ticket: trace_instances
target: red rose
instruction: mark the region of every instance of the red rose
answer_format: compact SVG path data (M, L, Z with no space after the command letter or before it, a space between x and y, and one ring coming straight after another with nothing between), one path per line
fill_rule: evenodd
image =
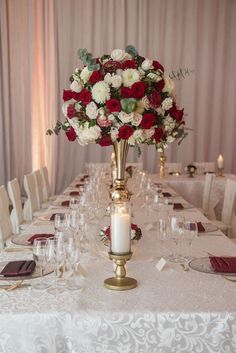
M76 111L73 104L70 104L67 108L67 116L69 119L74 117L76 113Z
M76 137L76 133L73 127L71 127L68 131L67 129L66 135L69 141L75 141L77 136Z
M64 90L63 93L63 99L64 101L68 101L68 100L72 99L72 91L70 90Z
M124 124L126 125L124 125L120 127L118 135L119 139L123 139L128 140L131 135L132 135L134 130L133 129L130 125Z
M146 86L144 82L135 82L132 86L131 88L132 94L133 97L137 99L141 99L145 94L145 90Z
M132 223L131 225L131 229L136 231L138 228L138 226L137 225Z
M168 111L171 117L175 119L175 120L179 122L183 119L184 109L181 110L177 109L176 104L174 104L171 109L168 110L170 111Z
M157 70L162 70L160 71L164 72L164 68L159 62L154 60L153 63L154 68Z
M126 87L122 87L121 90L121 94L123 98L131 98L132 96L132 92L131 88Z
M89 104L91 102L92 98L91 92L86 89L84 89L80 92L79 96L79 100L85 105Z
M155 90L159 92L161 92L163 89L165 85L165 83L163 79L159 81L154 83Z
M106 106L110 112L119 112L121 109L120 101L117 99L110 99L106 101Z
M153 126L155 119L156 118L154 114L150 113L145 113L147 114L144 114L140 124L143 129L149 129Z
M160 93L154 91L154 92L149 95L148 98L152 108L156 109L157 108L161 105L161 101L162 99Z
M108 239L110 240L110 225L106 230L106 232L105 232Z
M101 73L102 72L95 70L97 71L93 71L92 75L90 76L89 83L91 84L95 84L95 83L100 81L104 78L103 77Z
M77 102L79 100L80 94L80 93L72 91L72 99L76 100Z
M105 71L111 73L115 73L117 69L121 69L122 67L121 63L117 61L111 60L107 61L107 62L103 64L103 67Z
M103 147L112 145L112 141L110 137L111 136L104 136L99 140L98 144Z
M127 60L122 63L122 68L123 70L132 68L135 69L137 68L137 63L133 60Z
M164 133L162 128L155 128L155 131L152 137L152 139L153 139L157 142L159 142L163 137Z

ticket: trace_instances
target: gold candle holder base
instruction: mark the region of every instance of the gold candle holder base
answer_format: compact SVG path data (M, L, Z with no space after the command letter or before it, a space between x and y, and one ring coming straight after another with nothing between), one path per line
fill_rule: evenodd
M136 287L137 287L137 282L134 278L126 277L126 272L125 267L126 261L130 260L132 256L132 251L128 254L120 255L116 255L110 252L109 253L109 258L114 261L116 265L115 274L116 277L112 277L107 279L104 281L104 285L107 289L120 291L132 289Z
M218 176L220 177L224 177L224 168L218 168Z

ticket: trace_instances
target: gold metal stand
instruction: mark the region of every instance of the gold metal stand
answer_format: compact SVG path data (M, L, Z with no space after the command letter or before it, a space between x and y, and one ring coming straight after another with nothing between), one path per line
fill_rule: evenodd
M224 177L224 168L218 168L218 176L220 177Z
M107 289L120 291L132 289L136 287L137 287L137 282L134 278L126 277L126 272L125 267L126 261L130 260L132 256L132 251L128 254L122 255L116 255L110 252L108 254L110 259L115 261L116 267L115 272L115 276L117 277L112 277L107 279L104 281L104 285Z
M162 153L161 151L160 156L160 172L159 176L160 178L164 178L165 176L165 167L166 157L163 151Z

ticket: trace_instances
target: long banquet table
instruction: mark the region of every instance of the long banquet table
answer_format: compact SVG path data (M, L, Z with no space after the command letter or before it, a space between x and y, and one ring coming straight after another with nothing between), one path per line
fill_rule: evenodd
M0 352L9 353L149 353L232 353L236 351L236 283L227 280L219 275L202 273L192 270L186 271L178 264L168 263L161 272L156 267L159 250L155 227L150 229L149 225L154 219L154 215L147 217L145 208L140 207L142 200L134 195L132 199L134 220L142 229L143 237L133 245L133 257L127 265L128 274L138 280L138 287L129 291L119 292L107 290L103 286L104 279L112 275L112 264L106 255L107 249L103 244L99 243L100 252L86 264L86 275L83 289L79 291L64 290L53 297L47 290L37 291L30 287L22 288L12 291L0 291ZM217 255L225 255L232 256L236 254L236 245L218 231L207 233L198 237L194 243L194 254L198 257L207 256L207 252ZM208 221L198 210L193 208L182 211L175 211L191 220ZM52 231L53 224L37 222L24 232L31 233ZM12 253L2 252L0 261L32 257L31 253ZM185 201L180 197L176 196L175 202ZM110 224L108 216L104 223Z

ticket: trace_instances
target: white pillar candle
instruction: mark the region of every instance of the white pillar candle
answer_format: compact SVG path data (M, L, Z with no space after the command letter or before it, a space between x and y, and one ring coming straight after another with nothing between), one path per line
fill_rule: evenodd
M130 214L122 213L115 213L111 215L111 252L118 255L121 254L125 254L130 252L131 246L131 219Z
M223 155L219 155L218 159L217 160L217 165L219 169L223 169L224 165L224 160L222 156Z

